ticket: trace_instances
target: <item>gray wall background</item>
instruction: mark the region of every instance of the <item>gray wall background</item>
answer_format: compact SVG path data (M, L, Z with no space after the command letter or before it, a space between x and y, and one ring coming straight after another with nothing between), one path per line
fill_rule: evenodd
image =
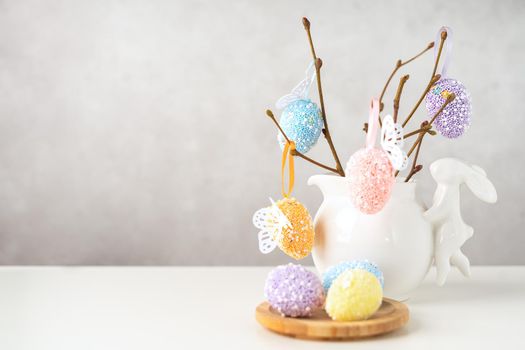
M230 265L274 264L289 261L280 251L264 257L257 250L257 230L250 224L253 212L280 194L279 164L281 153L275 140L276 131L263 112L300 80L311 57L300 17L309 16L319 56L326 62L323 71L327 110L335 144L344 162L365 140L360 128L366 119L369 98L379 93L397 58L408 58L432 41L438 28L445 23L455 29L454 55L449 74L464 82L472 94L475 114L470 132L455 143L437 136L424 144L421 160L425 166L438 157L457 156L484 167L499 191L499 203L493 206L480 202L465 190L463 200L465 219L477 230L464 249L474 264L525 264L523 133L525 122L521 105L525 98L525 1L466 1L445 3L441 1L198 1L59 1L0 1L0 264L163 264ZM410 72L400 112L403 117L417 99L431 72L432 54L428 54L400 73ZM298 159L295 194L314 213L322 198L319 191L306 185L307 178L321 170ZM426 169L418 175L424 200L430 201L434 185ZM309 154L320 161L331 163L329 149L323 141ZM388 110L397 83L385 99ZM416 118L421 121L425 114L422 108Z

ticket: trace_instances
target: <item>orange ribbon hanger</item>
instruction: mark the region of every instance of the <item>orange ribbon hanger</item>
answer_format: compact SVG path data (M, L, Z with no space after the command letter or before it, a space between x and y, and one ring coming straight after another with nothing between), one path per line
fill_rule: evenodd
M283 197L288 198L292 191L294 184L294 157L292 153L296 148L294 141L287 141L285 145L283 150L281 175L282 183L282 193ZM286 162L287 156L289 161L289 175L288 192L285 192L285 178L284 180L285 174Z

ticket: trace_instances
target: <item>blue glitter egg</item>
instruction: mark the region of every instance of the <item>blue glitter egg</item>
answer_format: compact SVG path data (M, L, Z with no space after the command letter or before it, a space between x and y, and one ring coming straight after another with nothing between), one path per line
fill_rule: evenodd
M300 99L288 104L281 114L280 125L290 140L294 140L297 151L304 153L308 152L317 142L323 128L323 123L319 109L317 105L309 99ZM279 133L278 139L282 149L286 142L283 136Z
M329 289L333 282L340 274L349 269L358 269L367 271L371 273L376 276L380 283L382 288L384 287L384 279L383 275L381 271L377 265L367 260L355 260L351 261L345 261L338 264L332 266L327 269L323 275L323 286L326 291Z

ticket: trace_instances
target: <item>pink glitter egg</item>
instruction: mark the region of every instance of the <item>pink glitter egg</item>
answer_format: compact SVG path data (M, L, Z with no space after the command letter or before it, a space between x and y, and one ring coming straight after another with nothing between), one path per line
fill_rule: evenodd
M346 174L350 187L350 197L354 206L362 212L368 214L374 214L380 211L390 198L392 188L395 181L395 176L392 164L387 154L384 150L373 148L363 148L352 155L346 166Z
M439 133L444 136L451 139L458 138L470 127L472 110L470 95L463 84L455 79L448 78L444 78L439 80L436 84L432 86L426 96L426 107L430 118L434 116L439 110L445 102L448 96L453 92L456 96L454 100L446 106L436 119L434 124Z

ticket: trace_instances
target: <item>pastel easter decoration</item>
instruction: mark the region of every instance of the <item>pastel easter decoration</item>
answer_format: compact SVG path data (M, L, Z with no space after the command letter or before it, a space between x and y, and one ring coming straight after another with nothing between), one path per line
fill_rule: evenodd
M435 55L438 55L438 48L442 32L447 34L447 39L445 43L445 54L444 61L441 72L441 77L430 89L426 96L426 106L429 116L435 115L443 105L450 94L455 94L455 99L447 105L435 120L434 125L440 134L448 138L453 139L462 135L467 130L471 123L472 108L470 95L463 84L459 81L446 76L452 49L452 30L448 27L442 27L439 31L434 45Z
M406 169L408 162L408 158L406 152L403 151L404 141L404 133L402 125L394 121L393 117L390 115L383 117L380 142L383 149L387 154L391 162L394 169L400 171Z
M298 317L306 317L311 315L313 311L321 307L324 302L324 291L321 282L317 276L312 272L299 265L295 265L290 263L290 264L278 266L270 272L266 280L264 291L266 298L272 307L283 316Z
M257 211L253 217L253 224L261 230L258 235L259 241L259 249L264 254L270 253L277 246L284 252L291 257L297 260L301 259L309 255L313 247L315 234L312 218L306 207L294 198L289 197L292 191L294 182L294 160L291 152L296 148L294 142L290 141L285 146L283 151L282 170L281 174L283 179L282 184L282 190L283 198L275 203L270 199L273 204L269 207L263 208ZM285 191L284 178L287 157L289 160L289 183L288 192Z
M325 308L327 313L333 320L342 321L355 321L367 319L375 313L381 305L383 296L381 284L374 274L361 269L348 269L336 278L328 291Z
M463 183L478 197L487 202L496 202L497 192L481 168L449 158L439 160L422 158L422 149L437 132L450 139L463 135L470 125L472 108L469 94L462 83L447 76L451 50L452 32L446 27L440 28L437 40L428 43L414 55L396 61L381 91L381 98L371 102L365 145L351 156L345 167L337 152L326 112L321 76L324 64L319 51L314 48L309 19L303 18L313 63L308 68L305 79L288 94L276 102L280 112L280 123L270 108L264 111L280 132L279 141L283 150L283 179L286 160L290 159L290 184L286 194L283 186L283 198L255 213L254 224L260 229L259 244L262 252L267 253L278 247L296 260L311 253L318 273L323 276L322 282L295 265L279 267L266 280L265 294L269 302L263 302L256 309L257 320L269 330L291 336L330 339L354 338L368 335L364 328L390 330L403 325L408 319L408 309L394 307L393 299L407 299L434 266L437 270L437 283L444 283L452 267L457 267L465 276L470 274L469 262L461 247L472 236L474 228L465 223L460 213L459 189ZM303 205L290 196L293 180L293 155L321 169L323 174L312 176L307 184L318 186L323 194L323 201L315 216L315 237L310 216ZM396 77L401 70L420 57L431 53L434 48L433 73L421 87L421 98L400 112L409 112L398 122L403 92L410 75ZM414 176L431 165L429 171L438 184L430 210L422 202ZM319 139L321 132L332 157L317 159L317 155L305 154ZM384 97L389 95L398 77L399 81L392 103L392 116L380 113L389 104ZM318 96L315 100L319 107L309 99L309 89L315 77ZM424 113L423 120L415 121L424 99L429 117ZM311 311L321 306L324 292L326 314ZM311 321L281 316L313 315ZM397 308L399 318L394 319L390 311ZM375 264L361 259L365 257L380 264L382 270ZM394 328L369 326L386 323ZM367 322L349 322L368 318L374 318ZM378 135L381 146L375 144ZM406 173L399 172L409 166ZM341 137L353 137L346 133ZM407 153L403 150L406 142Z
M292 89L291 93L282 97L277 101L276 106L279 109L283 109L280 120L280 124L282 129L289 139L295 142L297 150L302 153L308 152L317 142L323 128L323 121L318 106L308 98L310 87L315 77L315 68L312 62L306 72L306 77L297 86ZM277 136L282 149L284 148L287 141L280 132Z
M366 140L366 147L359 150L352 155L346 166L346 178L347 176L350 192L350 198L355 207L365 214L374 214L380 211L388 201L395 179L394 168L390 159L390 155L383 149L374 148L375 140L377 135L379 108L379 103L377 99L373 99L371 104L369 116L368 130Z
M323 277L323 287L327 292L335 279L341 274L347 270L352 269L360 269L372 273L378 280L382 288L384 287L384 279L383 274L377 265L367 260L354 260L350 261L344 261L336 265L331 266L324 272Z

